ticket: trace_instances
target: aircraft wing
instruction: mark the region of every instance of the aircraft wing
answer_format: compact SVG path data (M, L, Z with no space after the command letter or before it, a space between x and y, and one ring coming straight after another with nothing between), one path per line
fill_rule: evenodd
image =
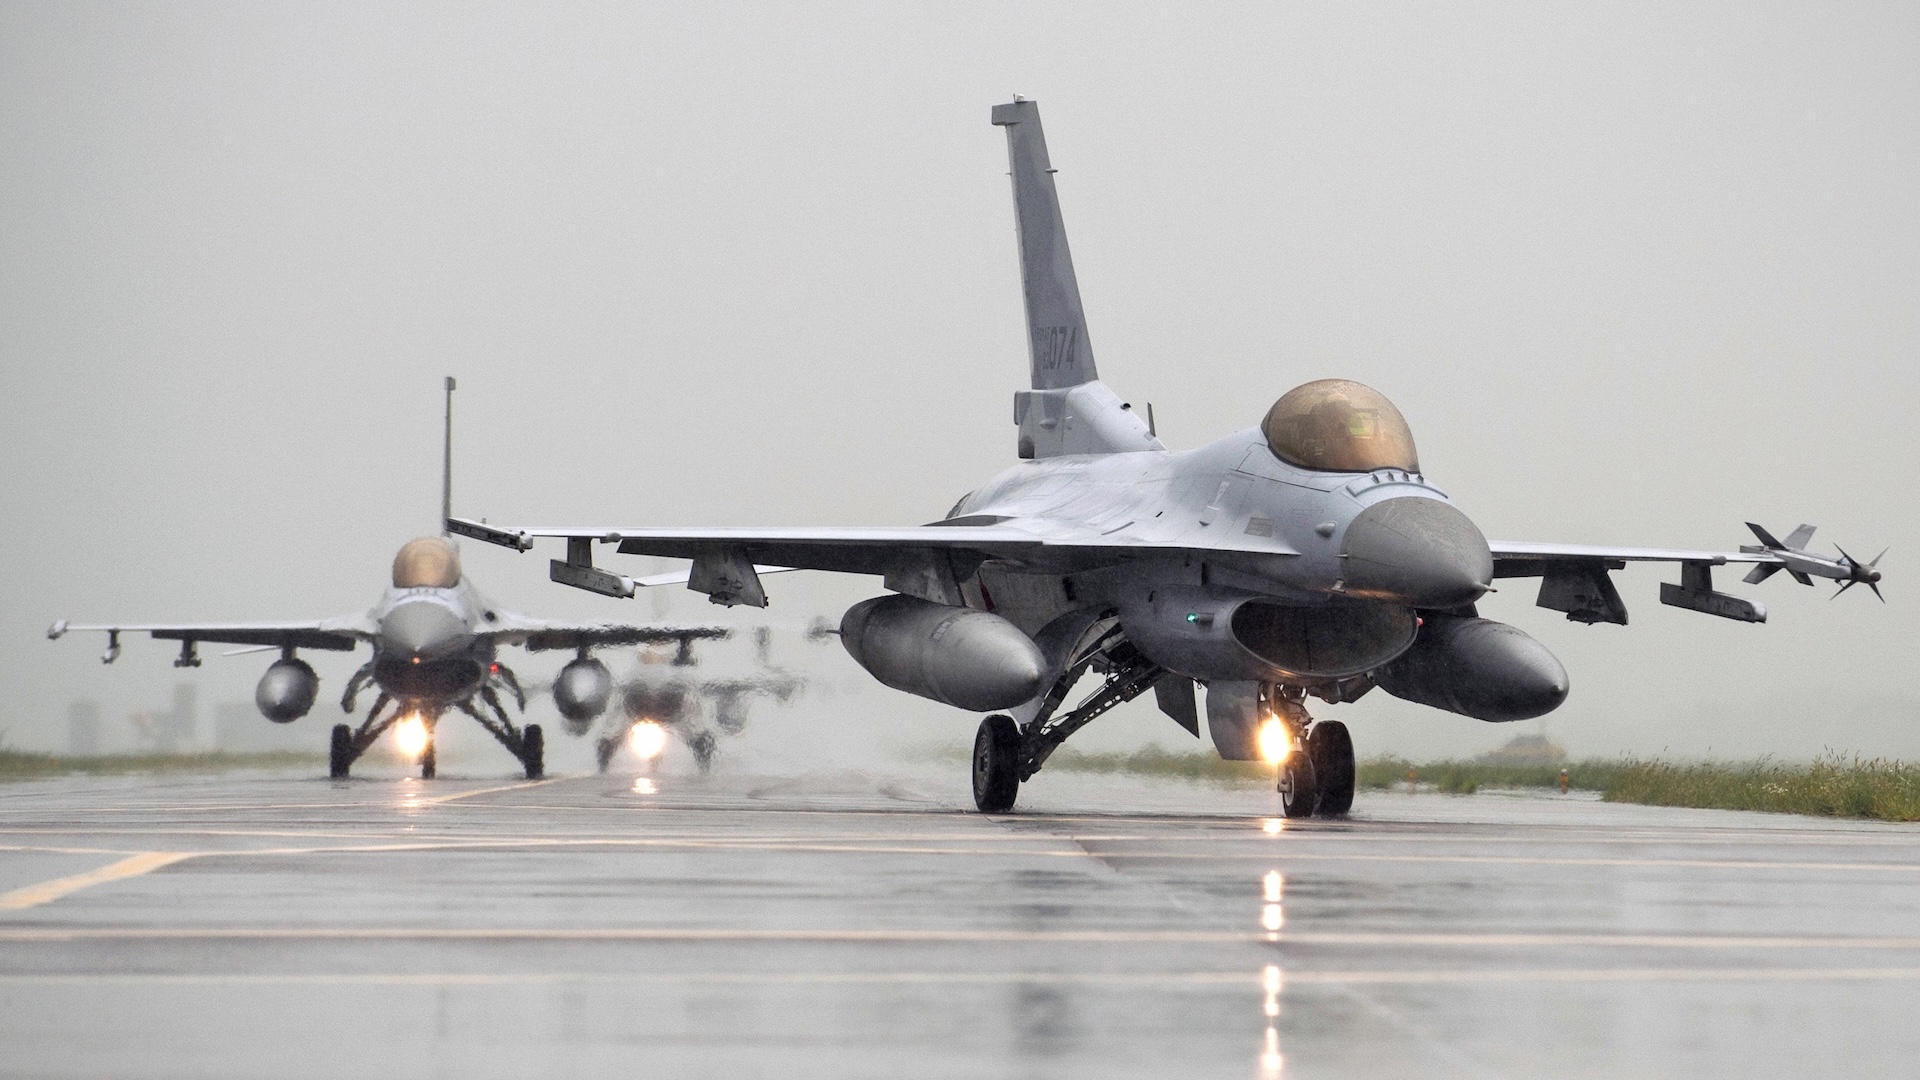
M360 614L334 619L299 622L265 623L132 624L71 624L65 620L57 621L48 631L48 638L56 639L71 631L105 632L109 638L109 647L102 660L109 663L119 655L119 634L145 632L155 639L181 641L182 647L181 666L195 666L198 662L194 649L200 642L273 647L349 651L373 636L373 629Z
M1497 577L1540 576L1548 563L1575 560L1594 560L1620 563L1641 561L1648 562L1700 563L1719 565L1731 563L1773 563L1781 561L1769 554L1749 552L1722 552L1698 550L1501 541L1490 541L1489 545L1495 562Z
M684 650L694 641L726 639L733 633L729 628L716 626L643 626L612 624L568 624L548 623L536 629L500 631L493 635L521 645L530 651L538 651L661 644L679 644Z
M541 537L568 540L568 559L551 563L551 580L606 595L627 598L640 586L681 581L719 603L765 607L766 600L758 575L776 567L884 576L889 589L960 603L957 579L966 576L968 561L1005 560L1037 567L1066 570L1197 552L1216 557L1263 559L1299 555L1279 539L1220 536L1202 544L1157 542L1131 538L1122 532L1132 521L1102 534L1075 528L1053 528L1046 521L981 515L919 526L847 527L583 528L503 528L457 518L446 521L450 533L526 551ZM614 575L592 565L594 545L615 544L619 553L688 559L694 563L687 574L638 579Z
M450 532L525 551L539 538L563 538L569 542L569 561L553 563L553 580L616 596L631 595L638 582L593 568L590 554L594 544L616 544L619 553L693 559L689 585L719 602L765 606L754 564L887 576L889 587L923 596L942 594L940 556L1044 563L1055 558L1078 564L1190 552L1261 557L1298 554L1280 543L1225 536L1201 545L1130 541L1122 536L1051 535L987 517L974 524L939 523L914 527L798 527L682 529L660 528L547 528L505 529L460 519L448 519ZM1712 590L1711 568L1732 563L1780 563L1772 553L1497 541L1489 544L1496 578L1542 577L1538 603L1582 622L1627 623L1627 611L1608 574L1630 562L1672 562L1682 566L1682 581L1662 584L1661 602L1741 621L1764 622L1764 605Z
M1711 568L1732 563L1782 564L1778 557L1765 551L1720 551L1500 541L1489 541L1496 578L1542 577L1537 605L1566 613L1567 619L1585 623L1606 622L1625 625L1628 620L1626 608L1609 574L1631 562L1679 563L1682 575L1680 583L1662 582L1660 594L1661 603L1745 622L1765 622L1766 610L1762 603L1713 591Z
M975 523L941 522L923 526L640 528L502 528L452 517L446 524L452 533L523 551L530 550L536 538L568 539L571 560L594 544L617 544L618 553L702 561L720 551L737 552L762 573L798 569L881 575L899 569L902 553L929 552L970 553L985 558L1037 561L1052 553L1079 559L1089 556L1119 558L1157 557L1172 552L1203 551L1265 556L1294 556L1299 553L1272 537L1244 545L1232 537L1203 544L1143 542L1115 531L1091 536L1078 530L1042 531L1047 523L1026 518L1021 525L1001 524L1008 519L984 516ZM639 586L684 583L701 575L697 567L692 571L625 580Z
M1049 542L1023 529L994 525L943 525L902 527L644 528L547 528L503 529L457 518L447 521L451 533L525 551L540 537L617 544L620 553L696 560L718 548L740 550L758 564L774 567L860 573L884 573L902 548L965 549L996 557L1031 553ZM662 583L677 582L680 575L661 575Z

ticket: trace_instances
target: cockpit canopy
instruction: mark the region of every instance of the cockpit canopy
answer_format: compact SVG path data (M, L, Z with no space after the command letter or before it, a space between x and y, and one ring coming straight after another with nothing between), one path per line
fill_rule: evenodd
M392 584L394 588L452 588L460 582L461 570L457 552L449 541L441 537L421 537L408 542L396 553L392 569Z
M1380 393L1360 383L1338 379L1324 379L1304 384L1286 393L1270 409L1261 427L1273 454L1296 466L1314 471L1363 472L1386 468L1415 472L1420 471L1412 434L1400 412Z

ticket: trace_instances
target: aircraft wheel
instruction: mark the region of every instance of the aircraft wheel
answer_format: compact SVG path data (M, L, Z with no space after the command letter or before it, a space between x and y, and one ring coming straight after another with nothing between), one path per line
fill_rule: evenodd
M1311 754L1302 749L1291 752L1280 765L1277 788L1280 795L1283 816L1290 818L1304 818L1312 815L1318 803L1318 793Z
M434 779L437 771L437 744L430 733L428 743L423 752L421 760L421 779Z
M530 724L525 727L523 734L523 751L522 758L527 779L534 780L542 778L544 770L544 740L542 728L537 724Z
M1319 797L1316 813L1322 816L1342 816L1350 811L1354 795L1356 774L1353 744L1347 727L1339 721L1320 721L1314 725L1307 738L1308 755L1312 762Z
M348 777L351 765L354 759L352 730L347 724L337 724L332 728L330 747L330 776L336 779Z
M976 736L972 761L972 788L977 809L986 813L1004 813L1011 809L1017 796L1020 779L1018 774L1020 741L1020 733L1012 718L1002 713L986 717L981 723Z

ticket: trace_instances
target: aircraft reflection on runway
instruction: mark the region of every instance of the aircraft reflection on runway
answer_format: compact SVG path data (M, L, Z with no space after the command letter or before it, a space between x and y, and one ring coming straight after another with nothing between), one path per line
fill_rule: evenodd
M1278 964L1265 965L1262 977L1264 994L1263 1011L1266 1021L1263 1049L1259 1060L1262 1080L1277 1080L1281 1077L1284 1061L1280 1048L1277 1025L1280 1012L1280 995L1282 988L1282 974ZM1261 923L1269 943L1278 943L1284 922L1283 901L1285 882L1284 874L1276 867L1269 870L1261 880L1262 898ZM1272 817L1262 821L1262 832L1277 838L1284 829L1284 818Z
M650 795L658 793L657 785L651 777L643 776L635 778L632 788L634 794Z
M1266 965L1263 975L1263 986L1265 993L1264 1010L1267 1021L1263 1051L1260 1060L1262 1080L1277 1080L1282 1074L1284 1060L1280 1050L1279 1039L1276 1025L1280 1010L1279 998L1282 987L1281 969L1276 965Z
M1262 913L1262 925L1268 932L1268 941L1277 941L1279 931L1284 923L1281 902L1284 879L1277 869L1268 871L1263 880L1263 892L1265 904Z

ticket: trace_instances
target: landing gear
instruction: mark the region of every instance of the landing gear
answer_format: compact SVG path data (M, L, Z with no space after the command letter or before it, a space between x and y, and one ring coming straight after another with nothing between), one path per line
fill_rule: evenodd
M332 729L330 743L330 776L336 780L349 777L352 764L389 728L398 721L405 708L399 705L383 716L389 704L394 704L393 699L383 692L376 700L367 717L357 730L346 724L335 725Z
M1346 726L1339 721L1319 721L1310 729L1306 743L1307 755L1311 762L1318 792L1318 804L1315 812L1322 816L1343 816L1350 811L1354 795L1356 772L1353 744Z
M1314 813L1319 801L1314 768L1310 753L1303 748L1297 748L1288 753L1279 766L1277 784L1283 816L1290 818L1305 818Z
M1043 695L1032 718L1020 725L1005 713L988 716L981 722L974 748L972 778L976 808L985 813L1004 813L1012 809L1020 784L1038 772L1052 753L1071 735L1099 716L1149 690L1165 672L1126 641L1115 617L1107 616L1086 618L1070 639L1074 645L1065 651L1066 663L1055 675L1050 689ZM1063 708L1066 696L1089 668L1105 676L1101 686L1072 708Z
M523 729L521 758L528 781L542 779L544 771L544 740L542 727L537 724L529 724Z
M1011 809L1015 801L1020 783L1021 733L1012 718L1002 713L985 717L979 727L974 746L972 764L972 788L977 809L985 813L1004 813Z
M527 724L524 729L514 727L492 686L482 686L479 696L493 716L484 715L471 699L456 703L457 707L476 721L521 761L528 779L540 779L544 773L544 739L541 727L536 724Z
M330 777L334 779L348 778L352 762L357 756L353 743L353 731L348 724L337 724L332 728L330 748Z
M1280 764L1277 782L1284 816L1291 818L1343 816L1350 811L1354 794L1356 774L1352 739L1345 725L1337 721L1320 721L1312 725L1301 739L1296 728L1295 747Z
M421 756L421 775L422 779L430 780L435 778L437 770L437 740L433 731L430 727L428 733L428 740Z

